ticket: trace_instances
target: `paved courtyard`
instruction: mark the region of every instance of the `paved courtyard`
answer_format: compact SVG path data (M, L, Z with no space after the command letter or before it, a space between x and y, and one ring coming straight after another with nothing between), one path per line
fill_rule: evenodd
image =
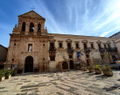
M120 71L114 71L114 76L112 77L106 77L99 75L97 75L89 73L82 71L71 71L67 72L51 73L33 74L16 76L4 81L0 82L0 95L120 95Z

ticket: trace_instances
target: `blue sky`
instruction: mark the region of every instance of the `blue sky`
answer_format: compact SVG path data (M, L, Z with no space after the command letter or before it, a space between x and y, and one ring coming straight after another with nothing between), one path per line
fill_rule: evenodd
M13 28L18 22L17 23L18 17L17 19L18 15L22 14L31 10L33 10L35 11L46 19L46 26L48 30L49 33L59 33L81 35L94 36L98 36L107 37L119 31L120 31L120 0L0 0L0 44L1 44L7 47L9 44L9 34L12 33Z

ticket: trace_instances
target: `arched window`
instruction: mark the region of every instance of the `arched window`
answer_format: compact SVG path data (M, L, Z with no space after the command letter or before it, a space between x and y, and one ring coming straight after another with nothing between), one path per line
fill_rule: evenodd
M26 23L24 21L22 24L22 31L25 31L26 29Z
M38 32L42 31L41 30L41 26L42 25L38 24Z
M30 23L30 26L29 31L32 32L34 31L34 24L32 23Z

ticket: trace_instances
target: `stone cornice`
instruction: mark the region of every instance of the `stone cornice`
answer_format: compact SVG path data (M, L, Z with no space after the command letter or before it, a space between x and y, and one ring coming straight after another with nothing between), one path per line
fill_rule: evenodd
M60 34L48 33L49 36L59 37L66 38L71 39L69 38L76 39L87 39L100 40L111 40L111 39L106 37L102 37L88 36L76 35L64 34Z

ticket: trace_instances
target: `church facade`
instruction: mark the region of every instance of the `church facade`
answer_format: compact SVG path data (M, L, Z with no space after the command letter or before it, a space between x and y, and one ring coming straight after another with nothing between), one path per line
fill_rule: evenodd
M46 30L44 26L45 24L45 18L41 17L40 15L33 11L31 11L19 16L18 17L18 25L16 25L13 29L12 35L11 33L10 36L10 41L8 51L7 60L6 64L15 65L17 66L17 70L18 70L24 73L29 72L39 72L58 71L80 69L80 66L83 65L89 66L91 64L107 64L111 62L117 58L117 49L115 43L110 38L102 37L83 36L77 35L57 34L48 33L47 28Z

